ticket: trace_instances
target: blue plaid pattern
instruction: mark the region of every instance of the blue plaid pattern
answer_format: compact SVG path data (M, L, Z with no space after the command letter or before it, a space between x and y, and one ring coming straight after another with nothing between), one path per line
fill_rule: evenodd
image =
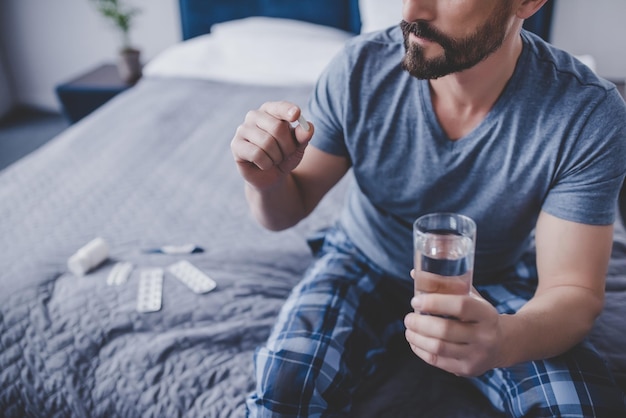
M494 369L481 376L469 380L482 391L497 409L515 417L626 417L623 394L612 379L611 374L601 356L586 340L565 353L547 360L522 363L506 369ZM514 314L535 292L537 275L534 256L530 254L523 259L501 284L475 286L481 295L495 306L500 313Z
M360 381L375 372L393 339L404 338L403 317L411 310L410 299L413 293L413 282L390 277L367 259L349 240L340 228L336 227L317 236L310 244L318 257L299 284L294 289L282 309L266 345L255 352L256 390L246 401L249 417L318 417L343 416L349 412L351 398ZM623 398L600 356L588 344L583 343L561 356L548 360L525 363L504 369L495 369L479 377L470 379L485 395L497 409L511 416L611 417L626 416ZM534 257L528 256L501 283L475 286L501 313L514 313L533 295L536 284Z

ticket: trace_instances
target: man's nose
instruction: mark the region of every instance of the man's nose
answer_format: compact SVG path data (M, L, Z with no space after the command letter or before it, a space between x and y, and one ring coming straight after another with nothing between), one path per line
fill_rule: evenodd
M436 15L437 5L438 0L403 0L402 16L404 21L411 22L420 20L425 21L430 21L434 19Z

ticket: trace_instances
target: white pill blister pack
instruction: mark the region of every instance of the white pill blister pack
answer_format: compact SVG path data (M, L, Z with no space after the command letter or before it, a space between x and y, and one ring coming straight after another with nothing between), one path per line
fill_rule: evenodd
M187 260L182 260L169 266L167 270L188 287L195 293L200 294L209 292L216 288L216 282L212 279L210 277Z
M137 311L143 313L160 311L162 304L163 280L163 275L164 273L162 268L148 268L141 271L139 282L137 301Z

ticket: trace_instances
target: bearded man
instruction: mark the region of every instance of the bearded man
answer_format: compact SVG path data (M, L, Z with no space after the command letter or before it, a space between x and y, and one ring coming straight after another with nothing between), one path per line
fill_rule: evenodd
M284 305L268 341L256 352L257 388L247 401L249 416L340 416L348 413L357 384L379 367L393 339L400 337L422 361L472 382L498 410L510 416L626 416L623 399L602 359L585 338L602 309L617 197L626 173L626 108L616 89L571 56L522 29L522 24L548 0L404 0L401 25L352 39L320 77L308 107L310 130L290 125L301 116L301 108L289 102L269 102L248 113L230 145L245 185L250 208L260 223L271 230L289 228L307 216L330 189L351 169L355 177L338 223L312 242L317 258ZM430 293L413 296L411 223L422 214L453 211L474 218L478 233L472 291L468 296Z

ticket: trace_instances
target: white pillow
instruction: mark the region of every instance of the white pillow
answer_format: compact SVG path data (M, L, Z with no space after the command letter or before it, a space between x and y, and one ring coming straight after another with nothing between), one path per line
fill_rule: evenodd
M276 40L280 41L288 38L300 40L309 40L314 37L326 41L339 41L344 42L351 34L336 28L290 19L255 16L251 17L223 22L215 24L211 27L211 33L217 37L223 38L225 42L232 41L244 41L248 42L251 40L250 35L254 36L253 41L257 42L259 38L266 40Z
M295 20L263 17L253 17L216 24L212 28L212 33L188 40L169 48L150 61L144 69L145 76L189 77L251 84L276 85L313 84L335 54L339 52L345 43L353 34L333 28Z
M402 0L359 0L359 8L362 24L361 33L365 33L383 29L399 24L402 19Z

